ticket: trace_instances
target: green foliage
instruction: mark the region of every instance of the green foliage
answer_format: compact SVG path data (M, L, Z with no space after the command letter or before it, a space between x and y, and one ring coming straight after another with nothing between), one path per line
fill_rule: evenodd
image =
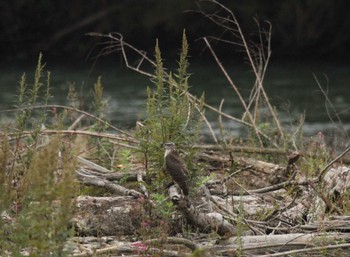
M78 93L75 86L75 83L68 83L69 86L67 98L68 102L67 104L72 107L75 108L80 109L80 108L82 104L81 98Z
M102 78L99 76L93 87L93 90L89 92L86 98L84 99L79 95L75 88L74 83L70 84L69 90L68 99L72 107L80 109L83 109L85 101L86 107L90 112L94 116L101 120L94 123L93 124L89 123L88 131L95 132L105 132L108 128L108 123L102 121L105 121L105 116L106 110L108 106L108 100L103 95L103 89ZM99 160L99 164L100 164L108 168L112 167L114 163L114 155L116 148L109 140L105 138L91 137L86 137L87 144L94 146L94 153Z
M24 248L30 256L64 256L63 248L70 233L69 224L74 211L74 203L73 198L76 194L75 176L76 160L73 150L63 142L59 136L50 138L41 134L41 129L47 118L47 108L42 108L41 112L33 112L30 107L37 104L46 105L50 97L50 71L44 76L44 65L42 65L42 55L40 55L34 77L34 84L29 84L24 74L20 81L18 100L19 110L16 115L15 133L8 137L5 130L2 138L0 148L0 163L1 167L0 176L1 187L0 192L0 212L6 219L0 218L0 256L7 256L22 256L21 252ZM27 130L32 131L29 136L23 132ZM13 140L8 140L11 136Z
M350 213L350 200L349 202L350 196L350 191L348 188L337 200L336 203L337 206L341 206L344 211L344 215L349 215Z
M11 154L11 150L10 145L7 139L7 135L5 130L5 134L1 135L0 156L0 166L1 164L0 171L0 213L1 213L3 206L8 206L11 204L12 196L13 198L11 191L11 176L10 176L4 173L8 170L8 162L10 159ZM0 219L0 224L1 226L2 219Z
M303 152L305 153L304 160L301 164L301 170L305 172L307 177L320 175L319 174L320 170L324 168L331 159L331 155L326 147L324 140L324 136L320 131L316 138L311 138L308 142L304 147Z
M157 215L159 215L165 219L167 220L171 218L171 216L175 210L175 208L172 202L168 201L166 197L162 194L154 194L153 193L152 198L156 204L156 208L155 210Z
M134 203L131 209L130 216L132 224L137 228L136 232L140 240L145 240L152 238L164 239L168 238L169 234L173 230L179 230L179 224L174 225L174 219L175 207L164 195L155 193L151 195L152 201L145 198L138 198ZM162 244L157 247L162 247Z
M120 150L119 159L119 164L120 166L122 171L128 171L131 166L132 157L131 154L131 150L129 149L118 149Z
M163 143L171 141L175 143L178 149L184 153L184 159L186 163L191 177L198 172L198 168L193 163L195 152L191 145L197 142L202 123L202 119L199 113L203 111L203 96L200 104L193 102L188 95L189 87L188 80L190 76L187 70L189 65L187 58L188 54L188 46L185 33L183 33L182 47L178 63L178 68L173 72L166 73L164 68L158 41L156 42L155 51L156 68L154 72L155 76L152 80L154 87L147 87L146 118L141 126L138 127L137 135L143 153L148 174L152 179L152 184L148 186L148 190L153 193L151 196L156 203L156 209L146 218L147 222L145 224L153 224L153 233L158 233L163 236L167 231L171 221L170 217L174 210L172 203L164 196L166 180L171 181L161 170L163 169L164 154ZM195 185L195 180L191 182Z
M92 102L92 109L96 117L103 119L107 106L108 102L103 96L103 88L102 84L101 77L98 77L97 81L94 85L92 96L93 97ZM113 157L109 154L114 152L114 146L109 140L102 138L89 138L91 143L97 146L97 151L96 153L103 163L109 168L113 162ZM104 131L109 127L104 123L98 122L90 128L90 131L95 131L100 132Z
M101 77L98 77L97 81L94 85L93 96L93 106L94 112L95 112L97 117L102 118L105 112L107 105L108 102L107 101L103 96L103 88L102 84Z
M28 84L27 79L25 74L23 74L19 83L18 107L21 108L31 107L39 102L44 105L48 103L49 98L51 97L50 92L50 82L51 74L48 70L45 77L43 74L45 65L42 64L42 54L40 54L38 60L37 67L35 71L34 80L34 84ZM44 107L41 112L38 116L39 120L34 122L30 124L30 120L32 111L31 109L24 109L19 111L16 116L16 126L20 134L29 124L36 132L40 131L41 124L45 122L47 117L47 111ZM41 81L46 78L46 82Z
M200 127L201 127L201 119L199 115L195 113L195 106L188 95L189 86L188 83L189 75L187 71L188 65L187 57L188 51L188 45L184 32L182 43L182 48L178 64L178 69L174 73L165 73L158 43L156 41L155 53L156 65L155 76L152 81L155 86L155 90L148 87L147 92L147 96L146 110L147 116L144 122L144 126L139 128L138 135L147 164L155 165L154 168L159 170L163 163L163 155L162 144L169 141L173 142L188 152L187 160L190 165L189 160L193 157L193 153L190 148L193 143L197 141ZM203 108L202 105L197 107L201 112Z
M35 152L33 159L29 166L28 172L21 178L21 187L20 192L22 197L16 221L9 236L9 241L8 245L13 253L19 254L19 251L24 248L30 249L31 256L48 256L51 252L56 256L60 256L63 252L63 247L67 239L70 235L68 224L73 215L74 205L72 198L75 194L74 176L75 164L74 157L69 149L63 149L58 136L52 143L40 151ZM57 158L61 152L61 158Z

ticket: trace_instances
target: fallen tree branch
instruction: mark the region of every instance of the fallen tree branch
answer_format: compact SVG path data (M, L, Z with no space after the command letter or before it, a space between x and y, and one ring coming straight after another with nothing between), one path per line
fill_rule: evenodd
M330 162L323 168L318 177L318 180L321 181L324 177L328 169L336 162L341 158L347 153L350 151L350 144L345 150Z
M241 245L238 245L236 236L222 241L220 245L205 247L202 249L210 251L214 251L218 254L226 254L230 253L239 247L242 252L249 255L258 256L286 256L287 251L299 250L314 249L315 245L320 247L318 249L325 249L321 247L329 247L325 244L331 245L337 242L348 241L350 238L350 234L340 233L317 233L305 234L300 233L296 234L267 235L255 236L242 236ZM349 248L349 244L344 244L339 248ZM265 255L268 250L269 254Z
M0 113L5 112L14 112L26 110L31 109L38 109L57 108L64 109L72 111L79 113L96 120L97 121L116 131L129 137L133 139L135 138L130 134L122 130L117 128L104 120L92 114L79 109L67 106L61 105L37 105L35 106L29 106L21 108L10 109L6 110L1 110Z
M307 253L312 254L312 252L322 252L327 251L328 255L329 254L329 250L342 249L350 249L350 243L343 243L345 244L328 245L324 246L312 247L303 249L299 249L287 251L280 252L272 254L266 255L259 255L259 257L275 257L280 256L293 255L303 253Z
M129 138L120 137L114 134L109 133L97 132L78 130L49 130L45 129L45 130L40 131L40 134L47 135L55 134L74 135L83 135L110 139L124 141L133 143L137 143L139 142ZM37 132L33 131L24 131L20 133L23 135L21 136L31 135ZM130 148L135 150L139 150L139 148L131 145L123 144L124 147ZM10 133L7 135L12 136L16 136L16 134L14 133ZM14 138L10 140L13 140L17 138Z
M190 249L192 251L194 251L200 248L198 244L195 243L191 240L185 238L173 237L168 237L164 239L153 239L147 240L143 243L150 244L156 243L160 243L164 244L165 243L170 244L174 244L183 245Z
M188 221L189 223L199 229L200 231L208 233L213 231L217 233L221 236L231 236L236 234L236 228L226 220L224 218L220 213L216 212L208 213L204 213L197 210L193 205L188 203L188 200L182 198L179 203L178 208Z
M136 198L143 196L140 192L133 190L128 189L120 185L118 185L109 181L90 174L88 171L82 168L79 168L76 172L77 179L82 183L85 185L92 186L102 187L107 189L115 193L126 196L132 196Z

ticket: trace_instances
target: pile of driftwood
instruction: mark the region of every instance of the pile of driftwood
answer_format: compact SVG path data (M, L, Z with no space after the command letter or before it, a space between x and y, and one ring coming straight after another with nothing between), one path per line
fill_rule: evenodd
M151 207L157 207L150 197L144 180L146 173L143 166L135 164L127 172L119 173L110 171L86 159L79 157L80 168L76 172L78 180L85 185L107 188L113 196L103 197L79 196L77 200L78 211L73 221L77 236L71 239L66 246L76 256L182 256L193 254L200 256L350 256L350 216L346 216L350 176L350 167L336 163L348 150L336 158L315 176L309 178L298 168L300 153L291 153L284 166L232 154L235 149L212 146L197 146L201 150L195 162L205 165L208 175L216 179L209 180L195 192L184 198L175 184L168 189L170 199L176 206L176 211L173 215L174 223L180 227L184 223L197 233L184 234L182 229L173 234L144 238L138 241L139 237L135 236L143 225L137 218L135 222L135 206L146 203ZM132 189L123 186L121 182L129 181ZM138 208L136 213L145 209ZM152 231L151 225L147 228Z

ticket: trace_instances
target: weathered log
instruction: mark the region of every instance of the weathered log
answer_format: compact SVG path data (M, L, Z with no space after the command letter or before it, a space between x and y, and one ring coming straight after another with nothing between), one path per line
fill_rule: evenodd
M200 211L192 205L188 199L180 199L179 203L178 208L191 225L197 228L202 232L209 233L214 231L215 232L222 236L231 236L236 234L235 226L227 221L223 216L223 215L218 212L205 213Z
M323 246L325 250L327 245L336 244L339 242L350 241L350 234L346 233L315 233L307 234L299 233L297 234L269 235L253 236L243 236L238 239L237 237L233 237L221 241L220 245L205 247L203 248L211 251L215 250L216 254L226 254L234 252L238 249L245 254L250 255L254 255L270 253L271 254L263 256L272 256L271 253L281 252L318 246ZM347 244L347 249L350 249L350 244ZM321 252L322 248L318 250ZM286 256L282 254L281 256Z
M319 182L315 179L307 180L300 173L295 179L289 172L298 172L292 164L288 169L283 166L264 162L249 158L224 156L205 154L199 154L199 160L209 163L212 167L231 172L228 176L207 183L208 186L220 186L217 195L209 195L216 191L210 190L207 197L189 197L185 199L177 192L176 187L168 188L174 203L179 202L178 209L190 224L202 232L209 233L214 231L224 238L231 237L237 234L235 226L239 217L255 234L262 233L276 233L276 239L272 235L247 237L242 235L242 244L238 246L229 241L225 242L226 246L216 246L206 250L220 254L232 252L232 247L241 247L248 254L267 253L266 249L288 251L300 250L300 247L313 247L319 245L303 234L318 231L331 231L346 232L350 231L350 224L347 220L329 222L324 219L326 211L325 205L321 205L323 200L310 184ZM76 217L85 217L76 226L81 234L92 235L99 233L105 235L115 235L115 231L119 231L121 235L134 234L136 228L131 219L132 212L130 206L136 205L135 199L121 196L121 200L117 201L102 199L92 200L91 207L83 210L84 215ZM346 167L328 171L324 176L325 182L322 193L334 202L345 193L349 187L350 170ZM109 173L98 170L89 174L82 181L86 184L101 185L109 189L108 181L102 177ZM127 189L122 187L116 190L114 183L110 188L113 192L125 194ZM243 177L249 180L248 187L238 182L239 177ZM143 184L142 173L138 172L138 181ZM113 209L119 210L114 215L109 216ZM265 246L259 242L259 238L264 238ZM260 243L253 244L248 240L255 240ZM235 183L236 189L231 186L229 182ZM305 232L298 234L288 234L293 232ZM322 238L327 237L332 234L324 234ZM234 161L236 169L231 168ZM102 200L105 204L96 204ZM312 234L317 242L317 235ZM266 238L273 238L267 243ZM222 193L225 198L217 196ZM304 241L297 240L300 236ZM114 227L109 224L112 220ZM276 184L276 180L283 183ZM347 233L344 238L349 239ZM316 205L322 208L315 209ZM129 207L124 208L123 204ZM335 239L330 236L330 240Z
M107 254L127 256L149 254L160 254L163 256L182 256L185 254L189 254L194 251L204 254L200 256L218 256L225 255L234 256L239 252L245 256L257 255L262 257L273 256L283 256L312 253L315 256L324 256L325 252L329 253L333 250L342 249L342 253L347 253L343 250L349 251L350 247L350 243L344 243L350 241L350 234L328 233L318 233L306 234L299 233L295 234L275 235L249 236L232 237L228 239L217 241L217 245L209 240L196 243L191 240L170 237L166 238L157 238L143 241L131 242L125 240L121 242L119 237L76 237L71 239L67 242L66 249L73 253L73 257L97 256ZM176 252L172 246L176 246Z
M130 216L132 209L135 204L135 198L128 196L106 197L79 196L76 200L77 213L72 221L77 235L92 236L128 235L134 234L136 228L132 223L132 217Z
M129 189L117 184L111 182L107 180L91 174L90 172L82 168L79 168L76 172L76 176L79 181L85 185L92 186L102 187L107 189L113 192L114 193L121 195L127 195L135 197L135 198L144 196L141 193L135 190Z
M350 168L345 166L340 166L333 168L329 169L325 174L322 180L323 184L322 187L322 191L318 192L318 191L313 194L313 198L311 201L309 220L310 222L314 222L318 220L320 216L323 216L327 213L335 213L341 214L344 212L342 210L345 199L348 199L348 195L347 197L346 194L350 188Z
M119 240L117 237L87 237L83 238L79 237L75 237L68 241L66 245L66 249L73 254L72 257L82 257L105 256L140 256L152 254L152 256L158 256L177 257L182 255L183 251L182 252L171 250L165 248L172 248L168 245L164 245L164 243L176 243L180 245L185 244L181 238L169 238L162 240L154 239L156 240L150 240L143 242L138 241L134 242L124 241ZM161 247L153 246L158 241L162 243ZM187 253L191 253L188 250Z
M121 171L115 172L110 170L80 156L77 157L78 162L82 165L81 169L82 168L87 171L88 169L89 174L94 175L103 179L109 180L111 181L118 180L128 181L126 182L133 181L138 181L138 176L144 176L146 173L143 166L140 167L140 165L135 165L126 172L119 172Z
M236 169L235 176L229 175L230 179L232 177L243 179L244 184L246 189L266 187L279 182L286 181L288 178L288 172L285 166L282 166L258 160L252 158L238 157L233 157L233 159L227 155L219 155L214 153L210 154L206 153L201 153L198 157L198 161L205 162L209 162L213 167L217 167L217 169L225 169L229 171L233 164ZM229 179L221 178L226 182L231 184L229 192L229 194L236 193L241 191L240 187L233 183ZM220 185L221 183L217 183Z

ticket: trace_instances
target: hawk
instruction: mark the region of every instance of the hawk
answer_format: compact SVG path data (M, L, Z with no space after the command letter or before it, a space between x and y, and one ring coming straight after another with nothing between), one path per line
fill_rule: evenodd
M178 185L181 189L184 195L187 196L189 192L188 181L189 181L188 176L188 172L186 166L184 162L181 158L176 150L175 144L171 142L169 142L164 144L165 151L164 156L165 169L166 171Z
M300 152L296 151L292 152L288 157L288 162L287 167L289 167L299 160L299 158L303 155Z

